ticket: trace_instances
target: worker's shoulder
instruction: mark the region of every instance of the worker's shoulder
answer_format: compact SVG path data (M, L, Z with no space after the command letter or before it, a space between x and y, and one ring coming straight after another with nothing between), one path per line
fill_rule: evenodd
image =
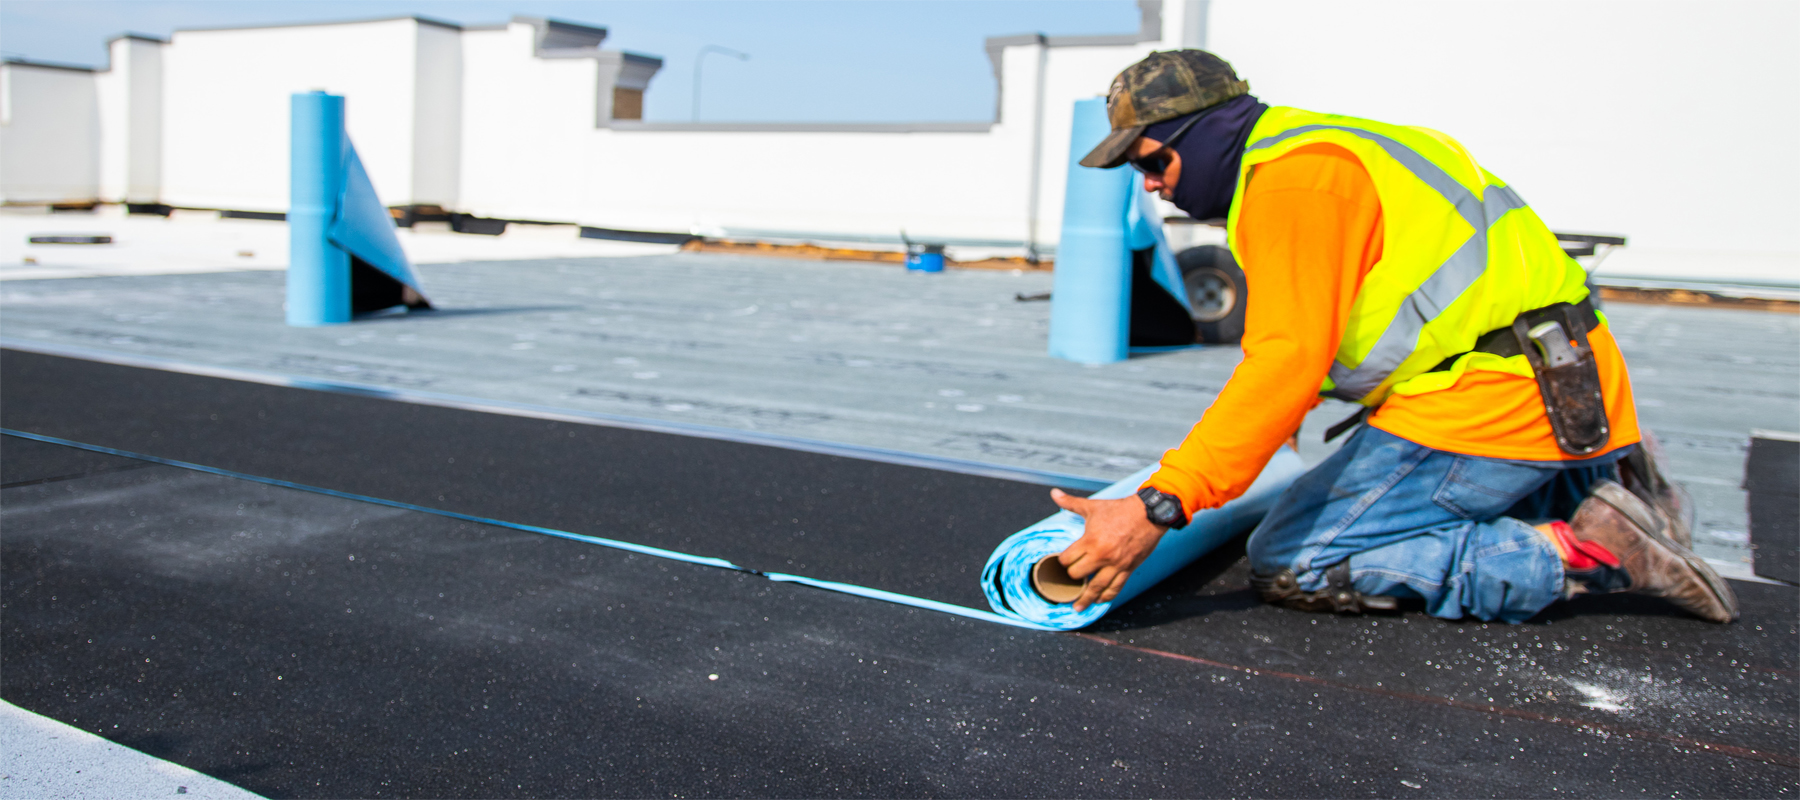
M1374 188L1367 171L1354 153L1338 144L1322 142L1306 145L1255 166L1245 192L1260 193L1278 191L1316 191L1355 201L1374 198Z

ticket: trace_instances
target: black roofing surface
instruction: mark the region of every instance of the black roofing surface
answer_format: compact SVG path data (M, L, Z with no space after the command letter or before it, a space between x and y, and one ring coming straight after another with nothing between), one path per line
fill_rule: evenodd
M1745 619L1715 627L1634 598L1596 598L1517 626L1441 621L1418 614L1343 619L1260 606L1245 589L1239 553L1226 550L1194 566L1080 636L1036 633L517 531L81 451L1 436L0 697L269 796L1024 795L1529 796L1572 795L1793 796L1796 776L1797 605L1794 588L1738 583ZM857 568L936 591L962 585L964 549L980 555L1015 527L1007 514L1040 515L1041 487L779 450L653 434L635 450L607 437L628 433L446 410L92 364L7 351L0 360L0 426L250 472L265 465L361 494L401 500L441 492L461 510L509 520L525 513L675 538L684 507L633 481L735 468L744 484L834 487L832 473L854 473L863 490L808 500L817 520L861 517L868 550L826 546L802 574ZM717 527L746 517L747 551L809 553L815 538L780 535L774 499L714 486L732 501L708 506ZM981 520L952 538L921 527L920 486L943 502L938 517ZM584 443L588 464L576 470L555 437ZM446 453L482 459L467 475L449 472ZM992 498L988 518L967 509L970 498Z
M1800 441L1770 436L1754 436L1746 462L1745 487L1749 490L1748 505L1751 540L1754 548L1756 574L1790 583L1800 581Z

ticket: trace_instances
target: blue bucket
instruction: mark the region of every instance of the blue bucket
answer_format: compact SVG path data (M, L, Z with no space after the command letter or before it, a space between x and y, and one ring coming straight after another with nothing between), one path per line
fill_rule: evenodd
M908 270L931 273L939 273L944 271L945 265L944 250L946 245L938 244L909 244L907 248L906 266Z

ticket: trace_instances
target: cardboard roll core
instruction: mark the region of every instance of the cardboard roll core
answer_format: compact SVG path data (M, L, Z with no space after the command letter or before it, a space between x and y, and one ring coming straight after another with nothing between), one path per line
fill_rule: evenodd
M1031 582L1035 591L1053 604L1064 604L1071 603L1079 598L1086 585L1086 581L1075 580L1054 554L1040 560L1033 568L1031 574Z

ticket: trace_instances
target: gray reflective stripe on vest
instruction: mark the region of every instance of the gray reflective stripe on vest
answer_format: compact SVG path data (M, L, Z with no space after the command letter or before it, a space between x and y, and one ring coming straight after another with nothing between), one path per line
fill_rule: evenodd
M1527 207L1525 202L1508 187L1488 185L1480 199L1441 168L1407 146L1391 138L1364 129L1327 125L1307 125L1288 130L1249 144L1247 151L1268 148L1295 136L1321 130L1339 130L1373 141L1417 178L1443 195L1470 225L1475 232L1412 293L1404 299L1372 349L1354 370L1334 360L1328 373L1335 386L1329 395L1354 402L1374 391L1414 351L1423 328L1479 279L1487 267L1487 230L1510 210Z

